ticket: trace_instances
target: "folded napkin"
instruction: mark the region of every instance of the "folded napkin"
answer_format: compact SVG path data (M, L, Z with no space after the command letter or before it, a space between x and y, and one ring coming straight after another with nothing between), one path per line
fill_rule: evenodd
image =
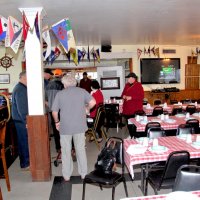
M139 144L132 144L134 145L130 145L126 151L127 153L131 155L142 154L146 152L147 149L148 148Z

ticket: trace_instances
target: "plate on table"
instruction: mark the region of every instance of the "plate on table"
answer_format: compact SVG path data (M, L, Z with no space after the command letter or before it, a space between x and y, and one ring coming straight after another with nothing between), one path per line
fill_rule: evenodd
M174 119L166 119L165 122L168 123L175 123L177 121Z
M151 119L152 122L157 122L161 123L162 121L159 119Z
M137 142L142 143L144 143L142 142L146 139L148 142L152 142L152 140L147 137L140 137L136 139Z
M193 113L192 116L199 117L200 117L200 114L198 113Z
M183 119L186 121L192 119L196 119L194 118L191 117Z
M188 134L181 134L176 136L178 137L176 138L180 138L181 139L186 140Z
M162 153L168 151L168 148L167 147L158 145L159 146L155 146L149 147L149 151L157 153Z
M193 145L200 146L200 141L196 141L192 143Z
M141 120L139 123L143 125L146 125L148 122L149 121Z
M138 144L133 144L129 146L126 152L131 155L140 154L142 154L146 152L147 148L147 147L142 146L144 145Z
M179 118L184 117L185 117L185 114L180 113L175 115L175 116Z
M170 193L166 196L165 200L199 200L198 196L195 194L193 194L190 192L177 191L175 192Z

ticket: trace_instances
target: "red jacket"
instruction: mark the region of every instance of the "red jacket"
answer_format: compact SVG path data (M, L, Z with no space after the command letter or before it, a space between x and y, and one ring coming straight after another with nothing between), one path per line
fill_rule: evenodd
M92 95L96 101L96 104L94 108L92 110L91 108L90 117L92 118L96 117L96 113L99 105L102 104L103 104L104 100L103 94L102 94L101 90L97 90L97 91L92 93Z
M91 91L91 83L92 81L88 78L86 79L81 79L80 82L80 87L86 90L90 93Z
M141 83L137 82L136 82L132 84L132 85L128 83L126 84L121 96L123 97L124 95L129 96L131 96L131 100L124 100L123 107L123 114L126 115L133 115L137 110L141 110L143 109L143 105L144 91L142 86Z

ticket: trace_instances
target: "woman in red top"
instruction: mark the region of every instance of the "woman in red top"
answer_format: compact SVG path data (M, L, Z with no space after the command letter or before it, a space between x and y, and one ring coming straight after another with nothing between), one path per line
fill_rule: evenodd
M125 78L128 78L128 83L126 84L121 96L124 100L123 107L123 115L127 118L134 117L136 111L141 110L143 110L143 106L144 92L142 85L137 81L137 77L135 73L131 73Z
M96 104L90 111L90 117L94 119L96 116L98 107L101 105L103 105L104 101L104 98L102 93L100 89L100 86L98 82L99 81L93 80L91 84L91 88L92 90L91 94L94 98L96 100ZM102 140L101 130L97 130L97 132L99 137L98 138L98 142L101 142ZM95 139L91 137L90 140L91 141L92 141Z
M91 90L92 88L91 94L94 98L96 100L96 104L94 108L92 110L91 108L90 116L91 118L95 118L96 116L97 110L99 105L102 105L104 102L104 98L102 93L100 89L100 85L99 85L98 81L94 80L93 82L92 80L91 86Z

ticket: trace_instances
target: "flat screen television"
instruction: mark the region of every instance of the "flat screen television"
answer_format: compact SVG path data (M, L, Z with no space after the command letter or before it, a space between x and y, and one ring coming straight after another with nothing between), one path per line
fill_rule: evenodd
M140 59L141 79L141 83L144 84L159 84L180 83L180 58L172 58L168 59L160 58L142 58L144 59Z

